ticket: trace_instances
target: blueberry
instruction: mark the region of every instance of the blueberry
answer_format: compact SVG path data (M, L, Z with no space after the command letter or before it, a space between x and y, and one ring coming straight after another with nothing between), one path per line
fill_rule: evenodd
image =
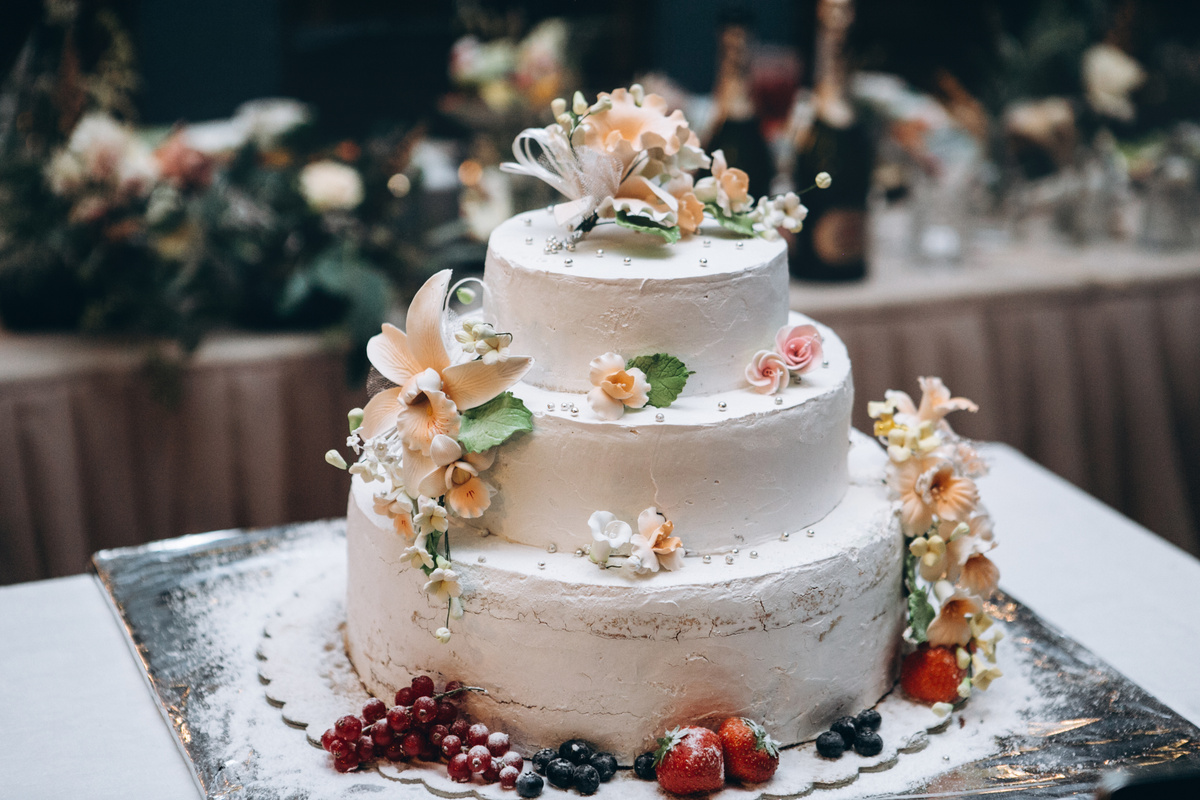
M588 763L594 751L591 745L587 742L581 739L573 739L565 742L559 747L558 755L560 758L565 759L576 765Z
M862 756L873 756L877 755L882 751L883 743L879 734L873 731L862 731L857 736L854 744L854 748L857 753Z
M818 753L825 758L836 759L840 758L843 754L846 748L845 742L839 733L833 730L824 732L817 737L816 741L816 745Z
M839 734L843 738L846 749L852 747L855 741L857 734L857 729L854 718L848 716L844 716L835 720L830 727L830 730Z
M516 785L516 790L519 797L524 798L533 798L537 797L542 793L544 784L542 777L535 773L529 772L524 772L518 777Z
M564 789L568 789L572 787L574 782L575 765L565 759L557 758L549 762L546 768L546 778L551 785L557 788Z
M539 774L544 775L546 771L546 766L553 760L558 757L556 751L549 748L537 751L530 759L534 770Z
M599 788L601 781L598 770L590 764L575 765L573 785L576 790L582 795L590 795L595 793Z
M648 751L638 756L635 760L633 768L634 772L638 778L647 781L653 781L657 779L655 760L656 756L654 751Z
M591 758L589 762L591 766L595 768L598 774L601 783L608 782L614 775L617 769L617 761L614 755L607 753L596 753Z
M867 709L860 712L855 719L856 726L859 731L878 731L881 725L881 716L878 711L871 709Z

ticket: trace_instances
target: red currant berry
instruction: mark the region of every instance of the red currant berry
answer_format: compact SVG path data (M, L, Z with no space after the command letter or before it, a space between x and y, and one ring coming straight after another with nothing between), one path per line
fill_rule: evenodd
M438 702L431 696L421 696L416 699L412 707L412 714L418 724L424 725L432 723L436 720L438 711Z
M466 741L470 727L469 722L464 718L460 717L450 724L450 733L459 737L464 742Z
M492 758L490 753L485 745L476 745L471 747L467 754L469 761L471 771L476 774L481 774L491 766Z
M363 720L368 724L373 723L383 718L386 714L387 708L383 701L373 698L363 706L362 713Z
M420 732L413 731L405 735L403 742L404 751L406 755L413 758L418 757L426 752L427 744L426 737Z
M355 745L337 737L331 743L329 749L330 754L336 759L341 758L353 751Z
M438 703L436 721L443 724L449 725L455 721L458 717L459 712L457 706L451 702L444 700Z
M386 747L391 744L394 738L392 729L385 720L380 720L372 724L370 730L370 734L374 743L382 747Z
M388 710L386 716L387 724L394 732L399 733L406 731L413 726L413 720L409 709L402 706L395 706Z
M398 690L395 695L394 701L396 706L411 706L416 696L411 687L405 687Z
M365 735L360 737L357 743L355 751L359 761L363 763L372 761L374 758L375 744L371 737Z
M345 756L336 758L334 762L335 769L339 772L344 773L351 771L358 767L359 761L353 751L349 751Z
M448 734L441 740L441 749L444 756L449 759L462 752L462 741L459 736L452 734Z
M447 766L447 771L451 779L456 782L464 783L471 781L471 771L467 754L463 753L459 753L451 758Z
M406 754L402 740L394 740L391 744L386 747L385 756L389 761L395 762L405 760Z
M456 681L451 681L446 684L443 690L443 694L450 694L464 688L464 684L460 681L454 680Z
M348 742L355 742L362 733L363 723L357 716L347 715L337 720L334 729L337 736L341 739Z
M510 750L501 756L500 761L503 765L515 767L519 773L523 769L524 763L523 757L516 751Z
M428 734L428 739L431 746L436 750L440 751L443 740L450 733L447 726L438 724L431 727Z
M423 675L413 679L411 683L411 687L414 693L414 698L429 696L430 698L435 692L435 687L433 679L427 675Z
M495 783L499 780L500 766L494 759L485 771L480 776L483 781L487 783Z
M499 773L499 782L502 788L507 789L511 789L515 788L517 780L520 774L521 770L512 766L504 766Z
M493 732L488 735L486 742L486 746L493 757L499 758L509 751L510 746L510 742L508 734L501 732Z
M486 746L489 733L487 726L482 723L477 723L469 726L466 742L468 746L472 746L481 745Z
M331 750L331 744L335 741L340 741L333 728L325 730L321 737L321 745L327 752Z

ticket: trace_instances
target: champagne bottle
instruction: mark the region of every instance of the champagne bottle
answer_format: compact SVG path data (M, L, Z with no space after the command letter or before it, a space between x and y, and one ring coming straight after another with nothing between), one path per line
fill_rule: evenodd
M799 136L794 171L794 182L798 190L811 186L817 173L826 172L833 176L829 188L808 191L803 199L810 212L795 240L790 259L791 274L798 279L831 282L862 280L867 273L867 199L873 166L873 145L865 126L857 117L848 96L845 63L843 51L847 31L853 19L852 0L819 0L812 125Z
M768 194L776 171L775 161L761 128L750 93L750 51L751 45L750 16L746 13L736 9L724 11L720 24L718 47L718 69L714 88L715 114L706 148L709 153L722 149L727 165L744 170L749 177L749 191L752 196Z

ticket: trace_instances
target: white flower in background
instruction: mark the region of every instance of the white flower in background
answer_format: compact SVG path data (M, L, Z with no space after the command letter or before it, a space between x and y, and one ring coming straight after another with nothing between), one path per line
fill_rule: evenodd
M428 575L429 579L424 586L424 591L432 595L448 601L452 598L458 598L461 594L461 586L457 573L453 570L451 562L439 556L436 560L437 567Z
M108 186L128 195L145 196L149 194L159 176L158 165L149 146L138 137L131 127L121 124L105 113L89 113L83 117L72 132L65 149L56 154L47 167L46 176L52 191L62 196L76 192L87 182Z
M253 139L260 149L273 148L282 136L300 126L308 123L312 117L310 109L304 104L296 100L284 98L262 98L244 103L237 110L234 118L245 130L249 139Z
M593 542L590 549L589 558L594 562L603 566L612 554L630 543L632 536L632 529L630 525L616 518L611 512L603 511L596 511L589 517L588 524L592 534Z
M423 534L418 534L412 545L405 549L401 555L401 561L409 563L412 567L417 569L426 568L433 569L436 565L433 557L428 550L427 535Z
M761 234L765 239L771 240L778 237L777 228L784 228L792 232L799 231L808 211L794 191L774 197L761 196L750 216L755 231Z
M1097 113L1123 121L1132 121L1135 116L1135 108L1129 95L1146 81L1146 72L1138 62L1115 46L1105 43L1097 43L1084 52L1082 62L1082 75L1087 101Z
M340 210L353 210L363 201L363 184L358 172L353 167L334 161L324 160L307 165L300 173L301 191L310 207L318 213Z
M445 533L448 528L447 510L435 500L422 496L419 500L418 514L414 520L421 535L429 535L435 531Z
M435 638L442 644L446 644L450 641L452 634L449 628L445 627L439 627L434 633Z
M587 395L588 402L594 412L604 420L616 420L622 416L626 407L643 408L648 401L650 386L643 371L637 368L626 369L625 360L620 354L609 352L590 361L589 378L594 387Z
M660 568L671 571L681 568L683 564L683 552L680 539L672 535L674 526L654 507L649 507L640 514L638 520L639 532L630 537L634 555L640 562L639 574L647 572L657 572Z

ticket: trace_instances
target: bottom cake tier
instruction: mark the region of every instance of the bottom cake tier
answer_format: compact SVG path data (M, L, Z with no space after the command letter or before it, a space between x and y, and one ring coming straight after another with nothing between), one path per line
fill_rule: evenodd
M851 432L850 486L842 502L821 521L760 546L725 556L686 558L684 569L633 578L599 568L577 552L591 541L585 526L573 545L553 553L468 531L451 531L452 556L463 590L464 617L451 621L452 638L444 645L432 633L447 622L447 604L423 591L426 575L401 560L407 542L372 510L371 487L356 479L348 509L347 651L367 689L387 702L416 675L430 674L438 684L454 679L488 690L463 701L471 718L509 733L515 748L527 754L572 738L584 738L628 764L668 728L735 715L757 719L783 744L809 740L836 718L875 704L893 685L904 618L902 599L903 535L882 481L885 457L873 440Z

